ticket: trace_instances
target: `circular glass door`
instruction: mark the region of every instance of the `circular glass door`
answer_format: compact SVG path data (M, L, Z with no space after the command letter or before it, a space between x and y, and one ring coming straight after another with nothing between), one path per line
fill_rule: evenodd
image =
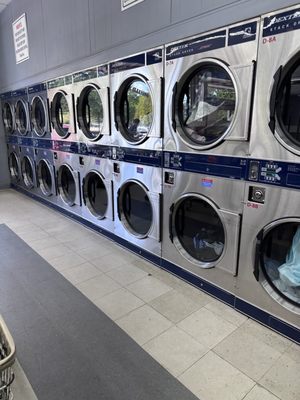
M25 104L22 100L18 100L16 104L16 125L18 130L20 134L25 135L27 134L28 130L28 118Z
M57 134L63 138L65 138L69 135L70 123L70 112L68 102L65 93L61 92L57 92L54 97L52 102L51 109L51 120L55 130Z
M187 194L178 200L175 205L171 216L172 220L172 229L174 233L174 243L181 254L187 259L203 268L207 268L214 267L216 263L222 256L225 244L225 232L223 224L215 206L209 200L204 198L199 195Z
M237 96L234 81L228 68L214 61L208 61L200 64L186 72L179 82L174 100L175 104L175 115L177 130L184 142L191 147L199 149L204 149L213 147L222 141L228 133L232 125L236 109L237 101Z
M2 116L5 132L7 134L11 134L13 131L13 115L11 105L8 103L4 103L2 109Z
M79 97L78 102L78 121L81 129L85 136L92 141L100 138L103 128L104 114L102 102L100 95L99 90L96 86L90 85L82 90Z
M72 206L75 204L76 198L76 183L72 172L72 168L65 164L61 166L60 167L58 173L58 182L59 192L62 199L67 205Z
M9 156L9 163L10 173L11 177L17 180L21 179L20 178L19 167L19 160L16 154L17 153L12 152Z
M21 164L21 170L24 183L27 188L32 188L34 185L34 170L32 161L28 156L24 156L22 159Z
M34 130L37 135L41 137L46 133L46 110L45 105L43 101L40 97L35 97L32 102L32 108L31 119L33 127Z
M83 190L83 194L85 202L91 214L97 218L101 219L105 218L108 206L108 196L103 177L96 171L90 171L84 178Z
M140 183L133 181L129 181L121 187L118 197L118 207L120 211L121 221L127 230L134 235L140 238L145 238L149 233L152 226L153 216L152 206L148 194L147 189Z
M291 148L290 151L296 150L300 153L300 77L300 56L298 53L296 62L292 62L282 71L283 78L279 85L279 88L273 89L276 93L276 118L279 124L279 129L277 130L278 138L282 140L283 144Z
M45 196L49 196L52 195L53 191L53 180L49 163L45 160L43 159L39 161L37 168L37 176L40 188L42 192Z
M134 77L125 81L120 87L117 98L118 100L116 105L115 103L116 111L116 118L119 125L120 132L127 141L133 144L138 144L144 141L148 136L151 130L153 119L153 106L150 88L146 80L138 77Z
M280 223L266 230L261 245L261 268L264 276L269 286L267 289L272 296L282 304L289 308L288 304L294 305L293 311L297 310L300 315L300 220L298 221L293 221ZM281 300L286 300L284 305Z

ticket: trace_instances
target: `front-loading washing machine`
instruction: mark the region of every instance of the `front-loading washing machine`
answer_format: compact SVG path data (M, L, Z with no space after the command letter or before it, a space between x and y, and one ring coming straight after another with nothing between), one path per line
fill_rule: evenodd
M241 238L239 273L237 279L236 296L249 304L244 307L242 302L239 307L242 311L249 310L251 305L256 307L261 311L253 313L253 317L276 329L280 326L281 321L286 322L294 327L294 331L290 328L280 328L281 332L290 331L289 336L300 341L300 258L299 254L300 248L300 217L299 211L300 191L288 188L276 187L264 184L254 184L250 182L246 184L243 217L243 224Z
M36 175L37 188L36 193L39 196L45 199L49 202L56 204L57 200L56 177L56 173L54 165L53 152L51 149L39 148L35 148L34 151L35 155Z
M234 156L245 156L249 150L249 136L251 109L257 52L258 24L258 19L253 19L248 21L179 41L166 45L165 64L165 120L164 149L171 152L214 154Z
M192 173L183 170L163 169L163 217L162 266L172 271L183 270L230 293L234 293L235 276L238 272L238 260L241 224L242 220L243 204L245 181L238 179L227 179L206 174Z
M121 147L132 147L141 149L156 150L162 150L163 112L163 93L164 89L163 72L163 47L133 55L123 59L117 60L109 64L111 96L112 122L112 144Z
M102 145L111 145L110 130L110 105L109 84L108 65L102 65L100 66L81 71L73 74L74 92L76 104L76 117L78 141L91 146L96 143Z
M14 110L13 99L11 93L12 92L8 92L0 95L1 103L2 115L2 119L4 130L6 135L10 135L14 133L15 133L15 114Z
M300 10L299 6L271 13L262 17L258 54L256 85L250 146L250 155L254 158L300 162L300 115L299 111L300 105Z
M21 175L20 156L20 152L19 147L17 143L9 143L7 144L8 152L8 163L11 180L11 184L17 186L21 185Z
M64 77L58 78L47 82L48 93L48 97L50 108L51 132L51 140L61 140L71 142L77 142L75 115L75 105L73 89L73 79L72 74Z
M80 173L82 193L82 217L86 220L90 222L98 228L107 232L113 233L114 229L114 209L113 186L113 161L107 158L102 158L90 156L86 156L81 158L81 173Z
M20 164L21 178L22 187L27 191L32 192L36 192L37 187L36 174L35 160L34 147L24 144L19 145Z
M31 132L30 115L29 110L28 95L28 91L26 87L22 89L16 90L12 92L12 96L13 100L15 116L15 127L17 135L25 136L29 137L32 136Z
M57 205L62 208L70 212L79 216L81 215L81 196L80 173L81 168L79 155L61 151L54 151L53 154L54 165L56 173L57 191Z
M40 138L51 139L51 132L49 114L49 107L47 95L47 87L46 83L40 83L28 87L28 97L30 108L31 130L32 128L33 137Z
M114 204L115 212L115 229L113 233L125 241L122 244L129 247L133 245L135 251L147 256L149 253L151 258L157 260L161 255L161 211L162 201L161 168L154 167L149 165L142 165L118 161L113 161Z

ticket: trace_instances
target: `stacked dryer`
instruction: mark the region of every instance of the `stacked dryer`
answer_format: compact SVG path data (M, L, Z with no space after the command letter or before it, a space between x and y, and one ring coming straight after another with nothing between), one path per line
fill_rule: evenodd
M245 181L246 163L245 157L249 150L249 130L257 45L258 19L249 21L178 42L172 43L166 46L166 64L165 68L166 86L165 145L163 183L164 204L163 221L164 230L162 252L163 266L172 270L177 267L234 294L235 277L238 272L238 261ZM219 292L219 296L229 302L228 298Z
M281 324L276 318L268 317L269 313L299 328L300 324L300 265L299 260L300 236L300 210L298 205L300 201L300 75L300 8L296 7L262 16L259 45L256 87L250 147L251 158L247 185L245 193L244 220L242 232L240 265L238 281L237 295L266 312L260 314L265 323L268 318L270 326L277 327Z
M112 157L116 160L113 165L114 179L114 197L116 214L114 231L124 245L129 246L133 245L140 253L144 251L158 261L161 254L160 212L161 208L161 171L163 110L163 48L158 48L149 51L133 55L124 59L116 60L109 65L112 98L111 103L113 119L112 124L112 137L113 153Z
M103 229L109 232L113 232L114 222L112 170L112 163L110 159L111 152L110 119L110 107L109 84L108 65L102 65L97 67L86 70L73 74L74 87L74 91L76 102L76 111L77 133L79 142L80 164L80 181L82 193L82 201L81 214L83 218L91 223L101 230Z

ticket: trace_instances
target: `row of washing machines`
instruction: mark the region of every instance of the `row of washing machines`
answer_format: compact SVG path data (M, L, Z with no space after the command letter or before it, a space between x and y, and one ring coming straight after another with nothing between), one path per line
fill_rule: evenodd
M1 94L2 116L8 144L9 162L13 185L76 217L134 251L198 286L234 307L300 343L300 87L300 7L294 7L183 40L14 92Z

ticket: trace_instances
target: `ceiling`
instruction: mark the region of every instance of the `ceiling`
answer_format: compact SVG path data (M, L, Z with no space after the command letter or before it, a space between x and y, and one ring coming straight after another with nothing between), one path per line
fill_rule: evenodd
M2 12L7 5L8 4L12 1L10 0L0 0L0 12Z

